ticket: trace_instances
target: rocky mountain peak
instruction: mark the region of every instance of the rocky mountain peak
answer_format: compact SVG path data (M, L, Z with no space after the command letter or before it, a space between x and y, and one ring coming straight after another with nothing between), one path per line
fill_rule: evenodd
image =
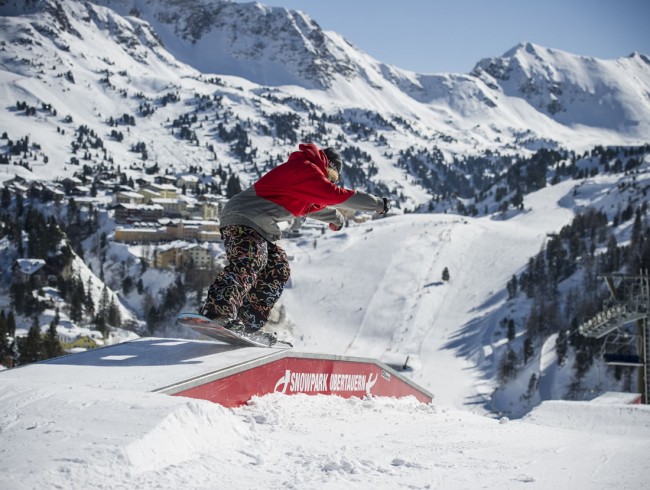
M165 47L179 60L205 73L226 73L243 77L263 85L295 84L311 88L324 88L329 86L335 74L349 75L352 71L349 60L341 52L315 21L304 13L255 3L242 4L221 0L92 0L97 4L107 6L126 16L135 16L150 23L159 34Z

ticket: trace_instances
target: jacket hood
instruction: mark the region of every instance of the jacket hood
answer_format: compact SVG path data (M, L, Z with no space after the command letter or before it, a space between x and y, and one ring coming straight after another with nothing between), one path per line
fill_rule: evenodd
M323 150L320 150L315 144L311 143L304 144L300 144L299 147L300 152L296 152L290 156L290 160L296 153L298 157L302 152L302 158L307 158L310 162L314 164L322 171L325 176L327 172L328 160Z

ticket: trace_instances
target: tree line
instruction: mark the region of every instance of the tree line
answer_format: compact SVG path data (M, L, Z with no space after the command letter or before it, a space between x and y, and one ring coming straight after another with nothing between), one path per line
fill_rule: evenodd
M623 210L619 210L611 221L604 212L592 208L575 216L572 223L562 228L558 234L550 236L543 250L535 256L530 258L526 267L519 275L514 275L506 285L510 300L522 295L530 300L529 314L520 327L524 333L523 347L519 352L514 345L517 328L513 319L505 318L501 324L507 331L508 344L499 362L498 375L501 384L517 376L518 371L533 357L535 351L550 335L557 334L555 345L558 365L564 365L570 350L574 352L573 377L567 397L578 398L582 388L582 380L602 350L603 341L579 335L578 326L603 309L611 295L600 276L615 273L637 274L642 269L650 269L650 227L646 222L647 202L636 205L629 203ZM615 228L632 220L629 241L619 244L615 234ZM629 368L616 367L614 375L618 380L624 375L630 377ZM577 277L581 279L572 286L562 287L563 281Z

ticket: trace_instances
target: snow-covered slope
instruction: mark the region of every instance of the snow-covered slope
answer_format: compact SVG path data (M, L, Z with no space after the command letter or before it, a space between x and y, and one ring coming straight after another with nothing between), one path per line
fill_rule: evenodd
M369 222L347 231L300 243L292 252L294 256L291 287L284 292L284 303L299 331L298 347L315 351L371 357L402 365L408 357L413 379L434 393L441 403L461 408L476 396L489 396L493 387L481 385L486 367L492 362L489 352L498 338L492 338L506 299L504 285L530 257L539 251L548 233L569 223L573 217L573 209L562 206L575 185L571 180L529 196L526 203L528 212L505 221L486 218L475 219L449 215L411 215ZM465 373L466 377L460 379L446 375L451 371ZM446 266L450 273L449 283L440 279Z
M582 57L558 50L549 49L529 43L517 46L500 57L480 61L472 73L506 96L524 99L533 107L563 125L592 127L597 126L617 131L625 131L639 135L648 134L649 127L648 110L650 103L648 80L650 61L647 56L637 53L615 60L601 60L589 57ZM618 76L625 71L625 77Z
M221 488L239 489L262 488L443 488L447 489L488 488L525 488L638 489L647 483L646 465L650 434L650 411L647 406L608 406L571 402L545 404L522 421L496 420L449 408L441 404L424 405L413 399L344 399L337 397L275 394L253 400L248 406L230 410L206 401L87 385L84 375L97 376L102 369L121 369L114 367L87 366L64 386L49 384L46 370L41 378L25 382L34 366L0 372L0 431L3 443L0 449L0 487L20 490L39 488L94 489L127 489L182 488L187 490Z

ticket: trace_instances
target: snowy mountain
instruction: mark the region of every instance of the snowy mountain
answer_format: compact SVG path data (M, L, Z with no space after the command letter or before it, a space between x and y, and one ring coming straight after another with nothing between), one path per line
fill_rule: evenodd
M564 52L527 43L518 45L501 57L481 60L471 73L506 96L525 100L533 107L561 124L569 126L598 127L640 135L648 133L648 111L650 100L647 82L650 65L650 58L639 53L634 53L627 57L615 60L603 60L577 56Z
M0 182L19 176L29 180L58 181L74 176L88 184L126 184L159 176L199 175L201 184L222 195L232 179L245 186L306 140L340 147L345 157L344 184L391 197L396 217L353 226L342 234L322 237L315 227L287 245L296 264L293 283L283 299L290 326L300 348L369 355L402 365L408 357L414 376L451 406L488 403L498 365L508 347L500 322L509 315L519 322L519 336L513 343L520 350L530 298L508 299L504 283L524 270L528 259L579 212L594 207L604 211L621 246L630 241L630 217L619 222L622 207L643 210L648 179L648 150L628 148L647 144L650 131L650 62L641 53L616 60L597 60L523 43L499 58L479 61L471 74L418 74L376 61L333 32L325 32L307 15L255 3L241 4L216 0L28 0L0 0L0 95L6 103L0 109ZM142 269L147 247L112 243L101 248L101 235L110 236L116 226L106 218L96 233L80 244L86 261L116 291L122 288L121 300L140 320L161 301L163 289L179 279L173 273ZM519 414L531 407L520 401L530 374L562 373L553 396L562 397L570 369L533 358L497 409ZM43 206L48 214L67 221L66 210L48 201ZM122 285L137 274L145 294ZM468 374L464 379L439 375L447 369ZM341 271L354 270L363 262L363 271L341 280ZM443 266L450 268L452 280L447 284L440 281ZM110 193L97 197L103 209L113 201ZM20 253L4 240L1 250L11 256ZM620 387L623 383L608 376L606 386ZM401 216L412 211L437 213ZM579 282L580 270L567 282ZM88 272L93 284L100 278Z
M519 45L500 57L480 61L469 77L462 75L432 76L409 73L382 63L361 52L336 33L322 31L318 25L304 13L257 4L242 4L213 0L203 0L199 2L167 1L106 0L100 3L113 8L122 15L133 15L149 22L160 35L162 42L175 57L204 73L233 74L263 85L299 85L306 88L325 89L359 80L368 85L367 91L389 91L396 86L408 96L428 105L447 104L461 116L478 116L480 112L508 104L503 95L526 100L532 107L562 124L601 127L640 136L646 134L650 103L648 96L649 59L637 52L626 58L609 61L577 56L528 43ZM470 98L474 99L474 110L461 101Z
M39 178L73 174L71 135L83 125L96 133L103 143L101 159L125 167L143 167L133 146L146 144L148 160L177 171L194 164L210 172L218 163L232 165L243 178L248 171L244 154L234 154L218 124L233 132L237 122L250 125L246 141L240 141L251 161L283 158L301 138L351 147L355 153L365 154L363 184L372 181L400 189L409 208L425 203L435 192L407 179L414 170L395 164L398 152L433 148L447 165L472 155L494 160L494 154L525 155L542 147L583 151L599 144L644 144L650 131L650 66L646 57L639 54L617 60L585 58L528 44L519 46L499 58L480 61L471 74L418 74L376 61L335 33L324 31L305 14L253 3L242 4L219 0L98 0L94 2L43 0L1 0L1 96L10 103L0 111L0 122L11 141L27 136L40 150ZM196 138L183 140L178 127L189 126ZM118 129L128 133L118 142L115 135ZM24 102L31 111L18 110L18 102ZM88 158L99 163L92 151Z
M226 74L241 77L261 85L273 86L282 85L300 85L309 88L324 88L330 86L335 78L352 76L359 68L345 52L339 38L325 34L316 22L303 13L257 3L243 4L222 0L143 0L99 0L94 3L112 8L121 15L137 17L150 24L160 37L162 43L175 58L204 73Z

